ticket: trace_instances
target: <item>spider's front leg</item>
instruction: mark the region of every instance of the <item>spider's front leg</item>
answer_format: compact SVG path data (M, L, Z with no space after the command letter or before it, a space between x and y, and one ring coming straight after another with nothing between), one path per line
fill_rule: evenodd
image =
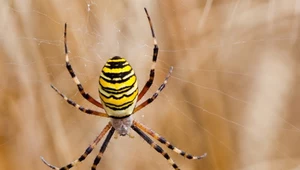
M65 23L64 38L65 57L66 63L66 67L77 86L79 91L84 98L93 104L103 109L103 105L100 103L86 92L85 91L83 87L75 73L69 61L68 53L67 36L67 23Z

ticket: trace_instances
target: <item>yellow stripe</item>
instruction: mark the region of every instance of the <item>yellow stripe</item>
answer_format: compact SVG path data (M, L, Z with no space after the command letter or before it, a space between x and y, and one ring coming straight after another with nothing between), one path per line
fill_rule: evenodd
M110 59L106 62L125 62L127 61L123 58L119 58L121 59L113 59L115 60Z
M121 105L127 102L130 102L134 100L138 93L138 89L136 89L136 90L133 94L128 97L125 97L125 96L120 99L108 98L107 98L100 93L101 98L104 103L108 103L116 105Z
M106 81L102 78L101 79L101 76L99 80L101 85L106 88L109 88L118 90L124 87L130 86L134 85L133 84L136 80L136 76L133 76L125 82L121 83L110 83Z
M129 65L126 66L122 68L115 68L111 69L106 67L104 67L102 71L104 71L106 73L116 73L129 72L130 71L132 67Z
M99 86L99 92L103 95L108 97L113 96L117 98L121 98L123 94L124 95L129 95L133 93L137 88L137 83L134 84L134 85L130 87L130 86L127 88L122 89L119 94L115 94L111 93L110 92L114 91L111 89L107 91L103 90L101 86Z
M129 103L125 105L119 106L115 106L107 105L111 108L115 108L115 109L128 107L128 106L132 105L132 102Z

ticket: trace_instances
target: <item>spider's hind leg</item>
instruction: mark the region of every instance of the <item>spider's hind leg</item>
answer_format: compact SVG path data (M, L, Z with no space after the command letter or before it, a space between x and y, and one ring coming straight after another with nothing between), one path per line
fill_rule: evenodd
M97 137L94 141L85 151L79 158L65 166L61 168L56 167L47 162L43 157L41 157L42 161L49 167L52 169L57 170L66 170L70 169L76 165L81 162L91 153L94 148L102 138L108 131L112 127L111 123L110 123L105 126L105 127Z
M207 153L202 154L204 155L198 156L194 156L190 154L189 154L182 150L178 148L173 145L168 141L160 135L149 128L141 123L138 122L134 120L133 123L134 125L143 131L147 133L155 139L157 140L161 143L165 145L170 149L176 153L188 159L192 159L196 160L198 159L202 159L207 156Z
M136 126L134 124L131 126L133 130L137 132L147 143L151 145L152 149L153 148L159 153L163 155L165 159L167 159L170 165L176 170L180 170L176 163L173 160L162 148L158 145L140 129Z
M94 160L93 166L92 166L91 170L96 170L97 165L100 163L102 156L105 151L110 140L115 130L113 127L112 127L107 136L103 144L102 145L100 150L97 156Z

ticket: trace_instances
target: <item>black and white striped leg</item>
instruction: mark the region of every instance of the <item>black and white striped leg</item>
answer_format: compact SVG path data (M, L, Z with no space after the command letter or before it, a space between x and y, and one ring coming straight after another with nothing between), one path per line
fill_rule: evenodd
M72 68L71 64L69 62L68 52L67 39L67 23L65 23L64 38L65 55L66 64L66 68L67 68L72 78L77 85L78 89L83 97L90 102L95 105L101 108L103 108L102 104L100 103L92 97L87 93L84 90L84 89L76 75L73 69Z
M107 136L103 144L102 145L98 154L94 161L93 166L91 168L92 170L96 170L97 165L100 163L102 156L105 151L112 136L115 130L113 127L112 127Z
M155 100L159 94L165 87L168 81L169 77L170 77L173 70L173 68L171 65L169 72L164 81L163 84L162 83L156 92L155 92L151 98L149 98L145 101L139 105L135 108L133 113L137 112L138 111L146 106Z
M50 164L42 157L41 158L44 163L51 168L55 170L67 170L73 167L77 164L81 162L91 153L94 148L102 138L108 131L112 126L111 123L107 124L106 126L97 137L91 145L90 143L90 145L80 157L74 161L67 165L61 168L56 167Z
M147 81L142 90L139 94L137 101L139 101L141 99L151 86L153 82L155 74L155 67L158 54L159 49L158 47L156 38L152 24L151 19L146 8L144 8L145 12L147 16L148 20L151 30L151 32L153 39L154 46L153 51L152 64L148 81Z
M95 111L87 108L85 108L76 103L70 99L58 90L55 86L51 85L52 88L62 97L71 105L75 107L81 111L85 113L98 116L105 117L109 117L106 113L102 112Z
M153 142L154 141L150 138L136 126L134 125L131 126L133 130L137 132L147 143L151 145L151 147L155 149L158 152L164 156L164 158L168 160L168 161L175 170L179 170L179 168L169 155L163 150L160 146Z
M168 141L160 135L149 128L141 123L138 122L134 120L133 124L137 127L143 131L147 133L155 139L159 141L161 143L165 145L170 149L174 151L176 153L180 155L189 159L196 159L194 160L200 159L204 159L202 158L206 157L207 153L202 154L204 155L198 156L194 156L185 152L184 151L179 149L173 145Z

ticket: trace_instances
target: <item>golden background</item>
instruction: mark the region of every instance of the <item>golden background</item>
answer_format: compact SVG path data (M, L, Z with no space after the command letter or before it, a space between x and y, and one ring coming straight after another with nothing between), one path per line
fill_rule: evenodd
M200 155L207 152L208 156L202 160L190 161L163 147L183 170L300 170L300 116L299 61L300 0L232 0L142 1L133 0L123 1L112 0L108 1L88 0L84 1L58 0L46 1L8 0L0 2L0 123L0 170L23 170L48 169L40 159L40 155L55 166L64 166L80 156L110 119L86 115L69 105L50 88L50 83L54 85L70 98L82 105L93 109L97 109L82 98L65 67L63 44L63 26L66 21L69 25L69 39L70 61L77 75L88 92L98 99L97 89L99 72L107 59L116 55L126 57L135 70L139 79L139 89L147 81L151 64L153 43L147 19L143 7L147 8L152 19L160 50L157 63L155 82L146 97L150 97L164 80L170 66L174 66L174 71L166 87L157 100L134 116L138 120L162 135L178 147L192 154ZM139 169L173 169L166 160L135 134L135 138L121 137L111 140L98 168L104 170ZM89 169L101 146L102 141L85 161L74 169Z

